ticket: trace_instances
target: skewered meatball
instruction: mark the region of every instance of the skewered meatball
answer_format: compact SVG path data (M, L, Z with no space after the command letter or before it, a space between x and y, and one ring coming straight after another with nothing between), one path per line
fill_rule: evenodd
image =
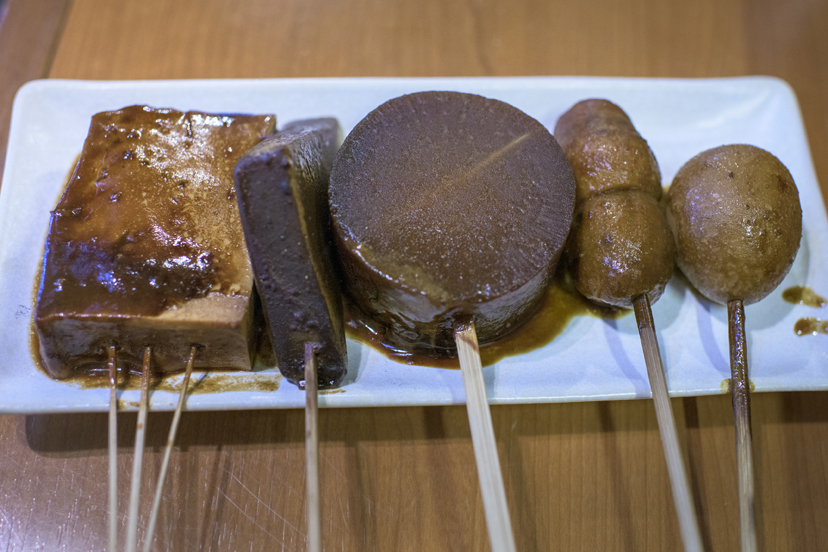
M658 201L661 195L660 172L652 152L622 109L607 100L591 99L577 103L558 120L555 131L575 172L578 206L573 229L567 248L569 270L577 289L589 299L618 307L631 308L635 299L645 294L654 303L661 295L674 270L674 243Z
M708 299L723 304L739 298L746 304L754 303L769 294L782 280L789 271L799 246L802 229L801 210L797 188L787 168L769 152L750 145L727 145L705 151L691 159L679 170L665 199L667 219L676 241L677 263L692 284Z
M597 194L632 189L642 190L659 200L662 193L660 171L655 157L644 138L637 132L627 114L619 107L611 102L601 99L588 99L578 103L560 117L556 125L554 134L571 164L576 178L576 202L580 203Z
M672 236L657 201L651 196L635 189L624 193L610 193L591 198L584 203L567 246L569 269L579 291L591 299L618 307L633 308L633 299L646 293L651 302L655 302L661 295L673 272L675 249Z

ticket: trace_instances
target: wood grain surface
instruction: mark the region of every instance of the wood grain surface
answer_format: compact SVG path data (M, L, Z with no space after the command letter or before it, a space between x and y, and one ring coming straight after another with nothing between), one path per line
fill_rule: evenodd
M107 0L9 0L0 32L0 144L5 144L13 93L30 78L127 79L342 76L601 75L656 77L703 77L763 74L784 77L798 93L824 197L828 188L828 3L820 0L577 1L311 0L151 0L115 2ZM494 406L492 416L518 550L680 550L681 545L652 401ZM463 407L402 408L323 410L319 413L323 540L325 550L489 550L466 412ZM154 550L303 550L306 542L303 411L183 413L154 541ZM106 414L0 416L0 551L107 550ZM754 394L753 409L759 537L762 550L826 550L828 537L828 392ZM720 396L672 400L707 550L737 550L739 538L733 419L730 397ZM152 495L172 414L149 414L143 497ZM125 531L135 414L119 414L120 535ZM150 499L140 505L139 536L149 523Z
M0 74L3 78L0 82L0 175L4 166L13 101L18 88L30 80L48 77L51 64L71 2L65 0L45 0L36 2L0 2ZM10 9L10 4L14 4L14 9Z

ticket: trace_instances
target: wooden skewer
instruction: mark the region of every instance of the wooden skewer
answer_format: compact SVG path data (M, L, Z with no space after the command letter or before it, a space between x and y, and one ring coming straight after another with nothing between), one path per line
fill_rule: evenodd
M151 352L151 348L147 346L144 350L142 373L142 385L139 406L134 451L133 470L131 484L126 546L126 552L135 552L137 544L138 506L139 508L142 466L145 438L145 430L148 407L147 402L149 387L149 376Z
M117 374L116 351L114 345L109 345L108 350L108 365L110 389L110 398L108 424L109 483L109 552L117 552L117 503L118 499L117 478Z
M687 474L678 440L676 427L668 391L651 309L648 297L644 294L633 301L637 322L655 407L657 420L669 476L683 544L685 552L694 552L703 550L700 532Z
M476 331L473 322L456 326L454 335L457 348L464 385L473 447L476 461L491 548L493 552L514 552L516 548L509 515L504 486L493 429L490 411L486 394Z
M753 552L757 550L754 496L754 481L752 451L750 397L744 310L743 300L730 300L728 304L728 317L731 375L731 388L735 425L741 541L741 552Z
M169 462L175 439L193 367L196 350L196 346L192 346L190 352L178 401L171 424L166 445L160 473L155 492L148 528L145 537L143 552L149 552L151 548L154 531L160 506L161 499Z
M307 552L321 552L322 548L321 532L320 493L318 467L318 409L317 374L315 348L314 343L305 343L305 388L306 396L305 425L306 447L306 483L307 497L306 502L307 532Z

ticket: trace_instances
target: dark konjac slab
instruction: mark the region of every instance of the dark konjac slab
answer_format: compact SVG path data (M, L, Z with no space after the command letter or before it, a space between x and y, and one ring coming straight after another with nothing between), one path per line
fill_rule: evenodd
M337 385L347 372L347 362L339 277L334 266L327 195L331 165L342 137L338 123L334 118L293 122L255 147L240 160L235 172L235 181L245 234L258 290L261 297L279 368L282 374L294 383L304 380L304 349L306 343L313 343L317 354L318 380L321 388Z
M76 368L105 361L105 346L115 342L124 361L138 361L143 346L153 346L155 370L179 370L192 344L206 346L197 363L204 367L250 368L251 303L252 279L234 195L232 172L239 157L273 130L274 116L218 115L134 106L94 115L79 163L51 219L36 313L36 323L44 362L52 375L63 378Z

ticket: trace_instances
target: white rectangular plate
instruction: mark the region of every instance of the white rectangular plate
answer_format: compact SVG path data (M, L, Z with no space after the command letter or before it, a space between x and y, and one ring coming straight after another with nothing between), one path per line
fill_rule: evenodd
M511 103L553 130L557 118L576 101L593 96L610 99L625 109L657 155L666 186L683 163L701 150L727 143L750 143L771 151L789 168L799 188L805 220L801 250L788 277L766 300L746 308L750 372L756 391L828 389L828 335L798 337L793 330L796 320L807 316L828 319L828 310L791 305L781 300L782 289L802 284L828 296L828 271L824 244L828 243L828 224L795 95L785 83L765 77L707 80L664 80L536 77L527 78L251 80L118 82L38 81L25 85L16 96L0 200L0 318L3 330L0 336L0 413L25 413L106 410L109 401L107 389L87 389L50 379L34 366L28 347L35 277L40 263L50 212L83 144L92 114L135 104L217 112L275 113L281 125L295 119L331 115L338 118L346 135L361 118L385 100L418 90L452 90L476 93ZM650 390L633 313L614 321L577 316L551 344L527 354L509 358L484 369L488 395L492 404L595 400L650 397ZM721 382L729 376L726 308L704 301L676 277L653 309L671 394L681 396L721 393ZM375 351L349 339L349 377L341 393L320 395L320 407L458 404L465 402L460 371L403 365L391 362ZM232 392L192 395L186 404L189 410L282 408L304 406L304 394L285 381L276 392ZM151 396L152 409L172 409L177 397L164 391ZM123 391L119 398L136 402L138 391ZM273 369L245 378L279 377Z

